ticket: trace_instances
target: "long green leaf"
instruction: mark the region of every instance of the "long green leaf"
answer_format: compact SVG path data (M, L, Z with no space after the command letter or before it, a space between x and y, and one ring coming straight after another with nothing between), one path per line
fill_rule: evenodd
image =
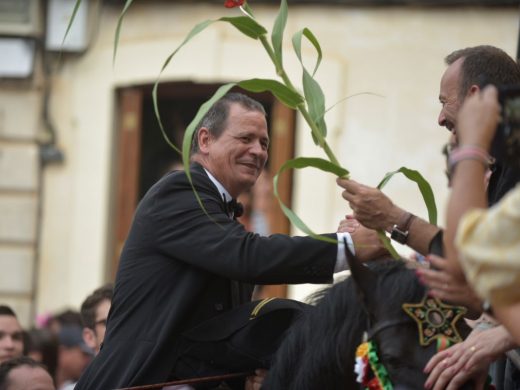
M308 72L306 69L303 69L303 83L305 99L306 99L309 112L319 129L322 137L326 139L327 131L326 123L324 119L325 109L325 97L320 86ZM315 143L318 144L319 140L315 139Z
M318 55L316 63L313 71L312 76L314 76L321 62L322 58L322 51L319 42L313 33L308 28L304 28L294 34L292 40L294 49L301 63L303 64L301 53L302 37L305 36L314 47Z
M191 183L191 176L189 172L190 158L190 154L192 142L196 131L198 130L197 127L200 122L214 103L227 93L230 89L236 85L236 83L230 83L220 86L211 98L201 105L194 118L187 127L184 134L183 138L182 153L183 164Z
M213 104L229 91L232 87L236 85L235 83L230 83L221 86L208 101L201 105L196 115L186 129L183 138L182 153L183 167L198 203L204 212L211 218L207 212L193 184L190 169L190 156L192 141L197 129L199 123Z
M382 98L384 98L387 96L379 94L370 92L360 92L352 95L347 96L339 100L335 103L327 108L326 107L325 113L326 113L331 110L338 105L343 102L347 100L358 96L365 95L374 96Z
M254 14L252 10L247 1L242 5L242 9L248 14L252 17L254 17Z
M313 167L323 171L332 173L338 177L342 177L348 173L345 169L321 158L308 158L300 157L286 162L282 165L273 179L274 193L279 202L281 208L284 213L294 225L311 237L324 241L335 243L337 241L326 237L322 236L315 233L289 208L284 204L279 195L278 190L278 179L281 174L288 169L301 169L309 167Z
M78 11L79 7L81 4L82 0L76 0L76 2L74 6L73 11L69 20L61 45L63 46L64 43L66 38L67 37L72 25Z
M259 92L270 91L275 96L284 104L290 108L296 109L298 105L304 101L303 97L299 94L278 81L269 79L260 79L256 78L239 82L238 85L244 89L253 92Z
M319 137L325 138L327 134L327 130L326 123L324 119L325 111L325 97L321 88L312 75L307 70L303 62L301 51L302 39L304 36L315 46L318 56L313 75L316 71L321 61L322 55L321 48L316 38L309 29L306 28L294 34L292 38L293 47L299 61L300 61L303 71L302 81L305 99L306 100L309 113L313 121L315 122L320 133ZM321 143L316 134L312 133L313 141L318 145Z
M175 54L187 43L195 36L201 32L205 29L210 25L216 21L214 20L206 20L196 25L188 34L181 44L168 56L163 65L158 76L153 88L152 94L154 110L160 129L165 140L172 148L180 154L182 153L181 150L172 143L165 131L162 122L159 111L157 93L161 75L172 59Z
M241 16L237 17L223 17L217 20L227 22L231 24L240 31L244 34L254 39L258 39L262 35L266 34L267 30L262 26L255 21L255 20L245 16Z
M157 93L161 75L166 67L167 67L176 53L194 37L204 30L213 23L220 21L228 22L245 34L255 39L259 36L267 32L264 28L255 21L247 17L227 17L214 20L207 20L200 23L193 27L181 44L168 56L161 68L160 72L154 85L152 93L154 110L157 120L163 136L167 143L180 154L181 152L170 140L165 131L162 122L159 111Z
M437 209L434 195L431 187L427 180L417 171L404 167L402 167L397 170L392 172L387 173L380 183L378 184L377 188L382 189L395 174L401 173L410 180L415 182L418 186L428 211L429 218L429 222L434 225L438 224L437 223Z
M280 4L280 8L274 24L271 36L271 41L273 46L274 54L276 60L280 68L283 68L282 50L283 36L287 21L288 15L288 9L286 0L281 0Z
M117 25L115 33L114 43L113 54L113 62L112 60L113 66L115 63L116 55L118 47L120 32L124 16L126 13L131 4L132 4L133 0L126 0L126 2L122 11L118 19Z
M399 260L401 257L395 249L392 244L390 238L388 238L383 230L378 230L377 233L379 239L390 254L395 260Z

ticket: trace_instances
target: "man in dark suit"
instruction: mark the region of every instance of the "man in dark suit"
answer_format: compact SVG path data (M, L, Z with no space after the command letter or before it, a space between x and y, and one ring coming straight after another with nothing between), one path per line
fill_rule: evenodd
M343 245L313 239L309 237L292 237L278 234L267 237L248 232L234 219L233 211L228 209L227 203L254 185L267 160L269 141L264 108L259 103L242 94L232 93L225 96L211 108L201 122L193 142L191 174L193 185L204 206L204 211L200 206L184 171L170 172L150 189L138 206L131 229L122 253L104 343L100 352L81 378L76 389L103 389L163 382L169 379L184 377L191 363L185 359L186 345L183 334L198 325L250 300L252 289L247 283L266 284L295 283L330 283L334 272L346 269ZM382 251L374 234L354 239L364 243L375 243L371 250ZM341 233L325 235L334 239L350 235ZM206 372L193 366L191 375Z

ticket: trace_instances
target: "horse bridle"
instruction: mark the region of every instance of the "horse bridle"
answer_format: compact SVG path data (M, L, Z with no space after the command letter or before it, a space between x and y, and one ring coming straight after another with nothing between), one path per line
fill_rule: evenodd
M390 319L378 322L377 322L375 326L370 326L370 316L368 321L367 332L366 330L368 340L373 339L377 334L386 329L395 326L409 323L414 321L403 313L402 318L398 318Z

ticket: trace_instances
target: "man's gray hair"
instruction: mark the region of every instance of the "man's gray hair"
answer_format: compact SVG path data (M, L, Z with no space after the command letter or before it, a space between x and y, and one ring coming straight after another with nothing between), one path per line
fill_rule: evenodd
M207 128L212 136L216 139L218 139L225 129L226 123L229 113L229 108L232 103L238 103L244 108L250 111L257 111L261 113L265 116L266 112L262 104L246 95L240 93L232 92L225 95L216 102L213 105L198 124L192 142L191 154L195 154L199 151L198 138L198 132L203 127Z

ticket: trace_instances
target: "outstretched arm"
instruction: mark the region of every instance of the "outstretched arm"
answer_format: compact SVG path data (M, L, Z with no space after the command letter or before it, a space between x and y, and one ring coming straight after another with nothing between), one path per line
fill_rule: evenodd
M407 212L393 203L383 192L378 189L364 185L353 180L337 179L338 185L344 188L342 195L348 202L354 213L354 217L363 225L369 229L390 231L394 225L399 225ZM406 244L421 254L426 255L429 251L430 244L433 238L440 230L437 226L431 224L418 217L414 216L411 221Z

